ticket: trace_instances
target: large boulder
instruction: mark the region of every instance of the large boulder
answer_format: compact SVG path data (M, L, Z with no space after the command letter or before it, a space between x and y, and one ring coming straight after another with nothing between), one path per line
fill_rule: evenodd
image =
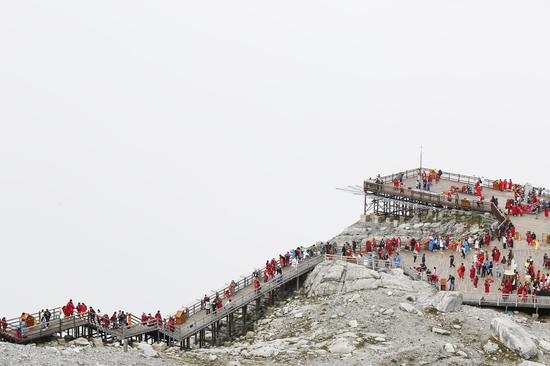
M363 290L379 288L382 284L379 273L363 266L341 261L328 261L318 264L315 269L310 273L304 285L308 296L325 296Z
M89 346L90 344L90 342L85 338L79 337L81 338L77 338L73 341L72 342L74 345L82 347Z
M495 336L497 336L504 345L511 350L519 354L523 359L529 359L537 356L538 353L537 346L528 332L521 326L508 317L502 317L500 318L494 318L491 322L491 328Z
M94 347L99 348L103 347L104 345L103 340L100 338L92 338L91 341Z
M441 291L436 294L432 299L430 303L434 307L441 312L452 312L459 311L461 308L463 300L463 296L462 293L458 292L445 291Z
M270 357L276 356L280 353L279 349L269 345L265 345L265 346L260 347L250 351L250 355L257 357L272 358Z
M159 356L158 352L154 350L152 346L147 343L143 342L141 342L137 344L137 349L138 349L143 352L142 353L144 357L149 358L157 357Z
M542 363L530 361L525 360L518 365L519 366L548 366Z
M156 351L158 352L162 352L166 350L168 348L166 343L160 342L154 342L151 347Z

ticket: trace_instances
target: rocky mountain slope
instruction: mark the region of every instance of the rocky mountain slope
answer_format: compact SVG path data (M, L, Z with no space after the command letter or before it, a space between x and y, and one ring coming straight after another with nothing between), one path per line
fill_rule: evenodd
M254 330L220 347L181 351L176 347L167 348L165 344L148 345L143 343L133 344L125 354L117 344L103 345L102 341L79 339L66 343L60 339L47 344L23 346L0 343L0 365L158 365L288 365L439 365L550 365L550 327L545 316L536 317L518 312L506 314L502 311L461 305L460 293L438 292L432 285L410 279L398 269L376 272L361 266L339 261L319 264L309 276L302 289L268 309L264 318L259 321ZM459 214L459 218L447 216L441 217L438 222L394 224L354 224L332 240L340 243L375 234L392 236L401 233L420 236L424 233L473 232L491 224L489 218L477 218Z

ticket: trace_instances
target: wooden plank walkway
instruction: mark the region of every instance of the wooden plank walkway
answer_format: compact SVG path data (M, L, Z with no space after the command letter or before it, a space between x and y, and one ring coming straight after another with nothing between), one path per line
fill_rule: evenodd
M172 330L165 329L163 325L142 325L136 317L133 324L124 328L106 329L91 321L86 317L73 317L51 320L46 328L39 324L24 331L23 338L14 338L14 324L18 324L18 318L9 320L10 326L7 331L0 330L0 336L9 341L19 343L32 342L79 327L93 329L118 340L129 339L156 332L174 342L184 342L192 336L209 328L214 333L213 326L230 315L291 281L296 280L313 269L318 264L327 259L323 254L305 260L295 267L291 266L284 267L282 277L263 283L258 292L253 289L251 275L238 282L238 291L231 299L231 305L223 296L225 288L218 291L223 300L224 307L208 314L201 306L200 302L196 302L185 309L187 316L186 321ZM469 252L465 259L455 252L455 268L449 268L450 251L426 252L426 263L429 268L437 267L438 275L446 277L451 273L456 277L455 289L464 293L466 303L485 306L550 308L550 298L528 298L525 302L513 295L505 299L497 292L497 284L493 284L490 294L483 293L483 278L476 290L469 279L459 280L455 269L462 263L466 264L467 274L473 259L473 251ZM439 183L434 183L431 193L423 192L414 189L417 170L406 171L403 187L399 189L392 187L390 176L382 178L386 184L378 184L366 181L364 185L365 190L383 196L399 195L408 200L423 201L433 205L464 210L464 205L456 200L447 200L441 193L460 182L461 176L447 173L448 179L443 176ZM533 215L511 218L519 232L524 236L527 230L537 233L539 240L550 231L550 222L542 217ZM525 260L530 256L534 257L536 269L542 269L542 254L547 250L550 254L550 246L546 246L537 252L524 241L515 241L514 252L518 271L522 271ZM412 253L401 250L403 272L418 280L414 267ZM496 191L486 185L483 190L487 200L492 196L499 198L501 208L507 199L514 195L510 192ZM473 199L469 209L496 214L488 201L477 205ZM393 265L389 263L369 263L376 268ZM473 183L472 177L462 176L468 181L460 183ZM40 314L32 314L37 320ZM506 255L508 251L502 251L501 255ZM349 257L338 259L349 261ZM366 258L362 264L368 265ZM495 245L501 247L494 241L491 246ZM421 260L419 255L417 263Z

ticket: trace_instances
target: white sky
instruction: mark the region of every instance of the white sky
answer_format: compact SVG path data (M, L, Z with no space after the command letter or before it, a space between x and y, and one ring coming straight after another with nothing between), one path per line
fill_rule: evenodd
M497 1L230 1L1 1L0 10L0 266L2 272L0 314L12 317L21 312L63 304L68 298L110 311L118 310L170 312L264 263L266 259L297 245L328 239L359 218L363 199L334 190L349 184L360 184L364 178L418 166L418 145L424 144L426 165L453 171L550 185L547 168L550 94L549 3Z

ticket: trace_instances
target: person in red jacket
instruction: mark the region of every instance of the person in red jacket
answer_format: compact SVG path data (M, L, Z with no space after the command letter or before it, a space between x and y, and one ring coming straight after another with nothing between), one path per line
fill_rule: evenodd
M0 324L3 332L7 331L6 330L8 325L7 321L5 317L3 317Z
M73 303L72 299L70 299L66 306L66 308L68 316L69 316L73 315L75 307Z
M160 311L161 310L158 310L154 317L156 320L158 325L162 325L162 317Z
M470 274L469 276L471 280L474 280L476 271L474 266L472 265L470 269Z
M457 270L459 278L462 279L464 279L465 271L466 271L464 263L462 263Z
M473 284L476 289L477 289L478 284L479 280L479 277L477 276L475 276L473 280Z

